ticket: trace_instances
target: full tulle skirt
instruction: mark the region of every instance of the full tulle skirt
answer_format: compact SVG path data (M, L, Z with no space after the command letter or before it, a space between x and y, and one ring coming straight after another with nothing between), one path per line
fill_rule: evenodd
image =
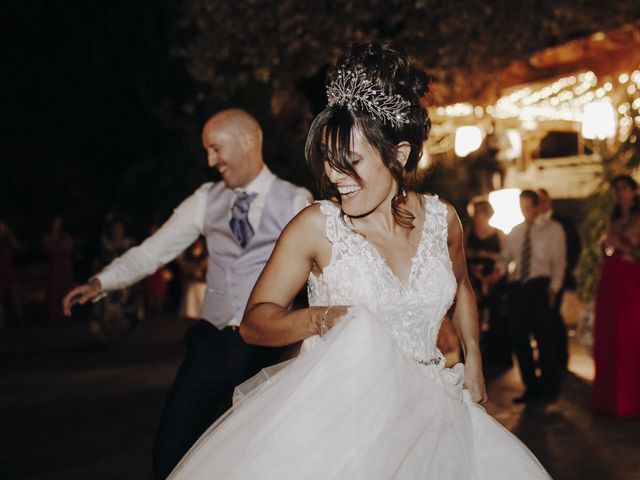
M549 477L537 460L522 443L471 400L469 392L463 389L463 366L459 364L449 369L439 365L423 365L408 357L397 345L374 315L364 307L352 307L342 322L323 337L313 337L306 341L299 357L277 368L269 370L240 387L233 408L212 426L191 449L172 473L170 479L243 479L277 480L297 478L308 480L347 479L462 479L541 479Z

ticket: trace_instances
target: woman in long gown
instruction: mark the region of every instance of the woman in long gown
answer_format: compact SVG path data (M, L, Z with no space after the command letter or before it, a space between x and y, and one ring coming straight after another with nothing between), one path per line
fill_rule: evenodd
M594 346L595 377L593 387L593 407L595 411L623 417L634 417L640 415L640 200L637 183L630 176L622 175L611 182L616 204L607 231L603 246L605 255L596 294Z
M436 197L405 191L404 175L416 166L430 123L418 99L426 90L425 78L402 54L386 44L354 45L330 75L328 89L329 106L315 119L307 140L306 155L326 199L303 210L284 230L249 299L240 331L246 342L264 345L287 345L303 341L300 355L262 378L239 387L233 408L203 435L172 473L172 479L427 479L520 479L549 478L543 468L523 444L494 420L478 404L486 400L478 342L477 311L467 275L460 222L453 208ZM453 319L463 341L466 362L448 369L435 345L439 326L454 300ZM310 307L291 311L288 306L307 281Z

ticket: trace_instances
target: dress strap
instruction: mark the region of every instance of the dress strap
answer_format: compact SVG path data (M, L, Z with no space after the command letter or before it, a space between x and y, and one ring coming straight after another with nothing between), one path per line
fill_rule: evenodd
M448 250L447 244L448 238L448 223L447 218L448 210L446 204L436 195L424 195L426 212L425 227L427 230L425 237L430 251L435 251Z
M326 216L325 227L325 236L333 245L339 240L341 229L344 228L341 216L341 211L334 203L329 200L322 200L316 203L320 203L320 211Z

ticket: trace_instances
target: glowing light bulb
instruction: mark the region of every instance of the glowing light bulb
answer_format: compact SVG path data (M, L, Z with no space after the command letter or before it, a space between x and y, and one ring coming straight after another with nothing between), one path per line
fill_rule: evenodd
M582 136L586 139L600 139L613 138L615 135L615 112L612 105L608 102L599 101L586 104L583 111L582 130Z
M455 154L460 157L465 157L480 147L482 143L482 132L478 126L461 126L456 129L454 146Z

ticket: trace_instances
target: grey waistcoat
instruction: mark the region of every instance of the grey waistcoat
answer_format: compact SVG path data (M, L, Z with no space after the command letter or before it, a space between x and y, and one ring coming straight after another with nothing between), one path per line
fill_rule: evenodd
M221 182L214 184L208 192L204 228L209 254L209 260L207 274L207 287L201 316L219 328L224 328L234 317L241 319L249 296L258 277L267 261L282 230L294 215L294 199L297 189L294 185L276 177L267 193L264 209L258 226L253 225L255 235L243 250L229 229L230 209L234 192Z

